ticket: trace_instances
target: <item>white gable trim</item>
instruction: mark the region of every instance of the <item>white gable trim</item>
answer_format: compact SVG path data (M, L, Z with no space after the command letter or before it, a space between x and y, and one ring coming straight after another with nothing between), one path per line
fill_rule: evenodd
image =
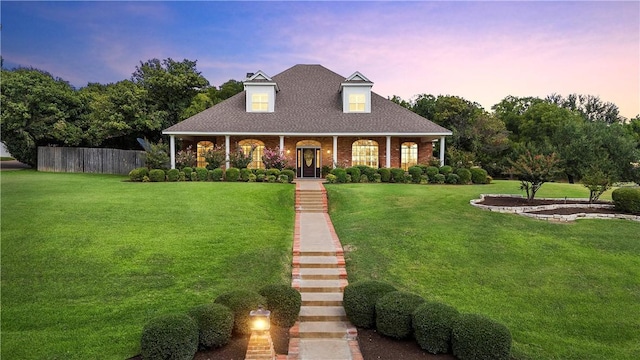
M363 81L367 82L372 83L369 79L359 72L357 71L350 76L345 79L345 82L354 81Z

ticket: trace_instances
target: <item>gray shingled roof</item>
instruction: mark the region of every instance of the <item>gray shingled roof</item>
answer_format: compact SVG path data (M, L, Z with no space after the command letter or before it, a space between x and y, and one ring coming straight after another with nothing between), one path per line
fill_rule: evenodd
M371 113L343 113L340 88L345 78L320 65L296 65L272 77L280 89L276 96L274 113L250 113L245 111L245 100L246 96L244 91L208 109L164 130L164 134L186 135L209 134L228 135L241 134L288 135L404 135L408 136L451 135L450 131L372 92L371 97Z

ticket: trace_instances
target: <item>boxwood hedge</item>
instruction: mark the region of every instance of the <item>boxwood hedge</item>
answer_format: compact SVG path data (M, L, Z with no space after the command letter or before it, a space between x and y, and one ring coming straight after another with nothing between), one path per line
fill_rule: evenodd
M248 290L236 290L221 294L215 299L214 303L225 305L234 313L234 323L233 332L239 334L250 334L250 318L249 314L251 310L255 310L260 306L266 305L266 299L257 292Z
M451 335L453 323L459 314L456 309L448 305L437 302L427 301L416 308L413 314L412 322L415 339L422 349L434 354L443 353L447 353L451 351Z
M345 287L343 295L343 306L350 322L357 327L368 328L373 328L375 325L375 305L379 298L388 293L396 290L396 288L390 284L374 280L369 280L351 283Z
M188 314L196 323L198 327L199 337L199 344L205 347L209 347L213 348L220 347L227 344L231 338L234 322L234 314L229 308L223 305L214 303L197 306L189 310Z
M375 309L376 315L376 328L381 334L398 339L410 337L413 331L412 322L412 315L416 308L425 301L421 296L411 293L400 291L394 291L386 294L379 299L376 303Z
M272 323L281 327L289 328L294 325L299 316L301 305L301 294L295 289L288 285L283 285L271 284L261 288L259 292L266 300L266 309L271 310L271 319Z
M460 314L453 323L452 332L452 353L460 360L508 360L510 357L510 353L512 338L510 333L506 326L484 316L476 314Z
M143 328L141 339L141 354L144 359L159 360L171 359L178 360L192 360L198 348L198 327L196 323L192 318L185 314L173 314L157 317L149 321Z

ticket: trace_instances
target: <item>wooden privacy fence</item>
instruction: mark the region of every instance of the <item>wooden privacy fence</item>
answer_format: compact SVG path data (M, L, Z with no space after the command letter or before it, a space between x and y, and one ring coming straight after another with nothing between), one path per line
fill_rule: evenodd
M145 166L144 151L114 149L106 148L81 148L59 147L38 147L37 166L37 171L56 172L75 172L92 173L115 174L128 174L132 169Z

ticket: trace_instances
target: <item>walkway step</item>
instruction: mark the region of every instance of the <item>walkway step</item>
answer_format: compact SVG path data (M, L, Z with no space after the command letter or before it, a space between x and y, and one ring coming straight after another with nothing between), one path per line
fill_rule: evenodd
M301 279L306 280L333 280L346 279L346 272L338 268L302 268L299 273Z
M335 249L330 251L301 251L300 254L302 256L308 256L325 257L327 256L336 257L336 253Z
M299 280L299 286L300 292L340 292L342 283L340 280Z
M325 321L346 321L346 314L344 308L341 306L302 306L300 312L299 318L301 322L316 321L316 322Z
M338 258L334 256L299 256L299 264L300 268L338 268Z
M354 358L351 353L349 346L341 339L300 339L299 348L300 359L309 360L353 360Z
M315 322L312 321L308 322L299 322L299 334L300 338L346 338L348 335L347 331L349 326L344 322Z
M301 292L302 304L304 306L342 306L343 295L341 292L325 293Z

